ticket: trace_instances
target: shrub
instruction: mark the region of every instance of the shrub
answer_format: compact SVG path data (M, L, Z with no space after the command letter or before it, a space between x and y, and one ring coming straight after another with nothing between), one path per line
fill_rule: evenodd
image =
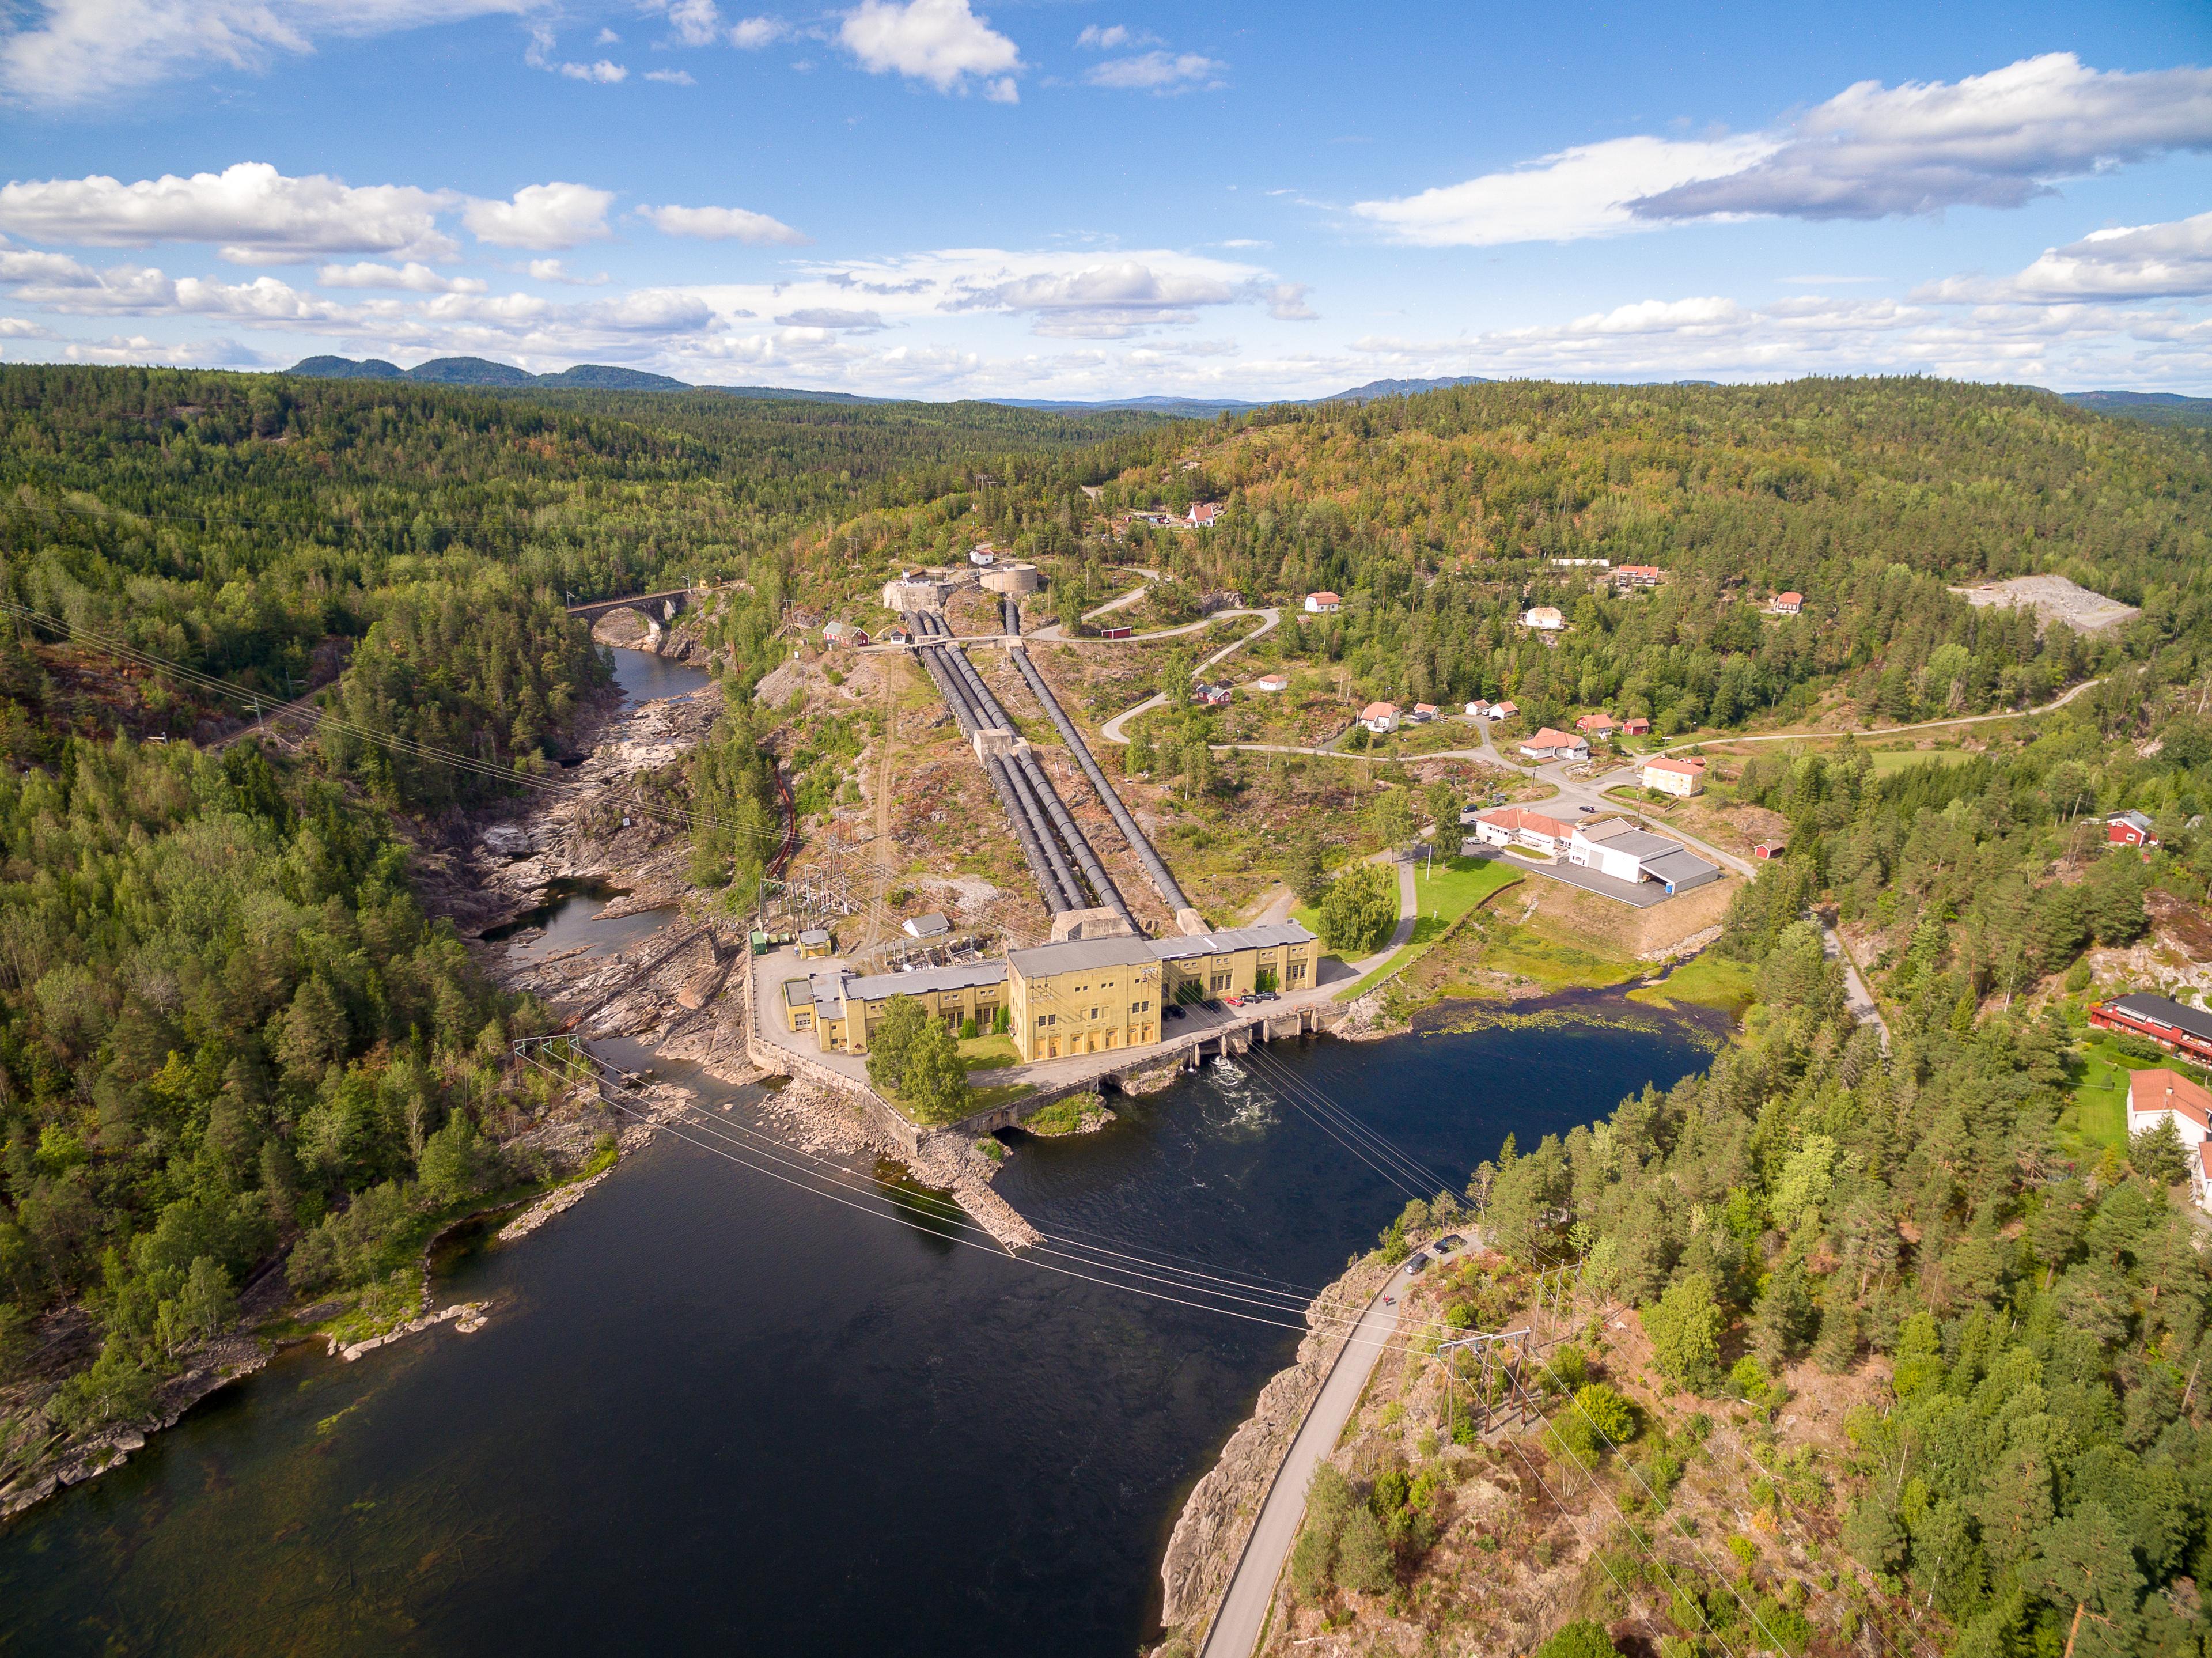
M112 1334L93 1366L65 1380L47 1406L51 1414L73 1436L80 1436L117 1422L143 1417L151 1408L154 1381L129 1344Z
M1319 909L1320 931L1324 943L1332 950L1364 955L1382 947L1396 926L1399 905L1399 884L1397 868L1391 864L1360 863L1351 867L1332 884Z
M1592 1620L1580 1619L1562 1627L1537 1649L1536 1658L1613 1658L1617 1649L1603 1626Z

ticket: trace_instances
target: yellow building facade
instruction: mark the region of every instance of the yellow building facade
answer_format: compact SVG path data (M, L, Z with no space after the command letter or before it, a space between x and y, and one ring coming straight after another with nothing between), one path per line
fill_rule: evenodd
M981 1031L991 1029L1006 1002L1007 970L1005 963L994 961L864 977L844 973L817 974L810 979L789 979L783 986L783 1008L787 1029L795 1033L812 1030L822 1052L866 1054L870 1035L887 1013L891 999L905 995L921 1003L926 1017L942 1020L956 1032L970 1017Z
M1286 922L1210 933L1151 939L1132 937L1078 940L1008 952L1007 962L1011 1035L1025 1063L1146 1045L1160 1041L1165 1005L1249 994L1259 989L1295 993L1315 984L1320 944L1313 934L1297 923Z

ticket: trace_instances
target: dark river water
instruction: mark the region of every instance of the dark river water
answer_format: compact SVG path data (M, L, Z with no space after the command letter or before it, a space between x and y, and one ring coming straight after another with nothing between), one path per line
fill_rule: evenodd
M494 1299L489 1326L466 1337L444 1327L347 1365L301 1348L203 1406L114 1473L65 1493L0 1531L0 1650L45 1654L725 1652L818 1655L1130 1654L1152 1627L1159 1558L1183 1496L1297 1343L1294 1333L1136 1297L863 1215L663 1136L575 1208L518 1247L463 1249L441 1271L441 1297ZM1047 1230L1081 1230L1312 1287L1324 1284L1395 1215L1403 1196L1259 1081L1265 1062L1189 1076L1085 1139L1018 1143L998 1189ZM1602 1113L1649 1080L1664 1086L1706 1062L1690 1025L1655 1032L1583 1026L1274 1046L1277 1060L1457 1184L1513 1130L1523 1143Z

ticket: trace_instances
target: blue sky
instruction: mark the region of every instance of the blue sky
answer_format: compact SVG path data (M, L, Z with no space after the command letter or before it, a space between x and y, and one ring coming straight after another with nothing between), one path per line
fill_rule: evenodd
M2122 5L1529 6L1180 8L912 0L763 11L699 0L600 5L505 0L27 0L0 21L0 358L272 367L319 351L413 362L465 352L549 370L581 361L623 363L696 380L921 396L1315 395L1380 377L1468 374L1629 380L1878 372L2212 392L2212 13L2179 0Z

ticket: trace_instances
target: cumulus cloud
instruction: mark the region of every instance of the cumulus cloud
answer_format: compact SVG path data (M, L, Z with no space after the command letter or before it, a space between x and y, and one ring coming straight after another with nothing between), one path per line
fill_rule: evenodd
M483 293L488 285L478 278L445 276L420 263L411 261L400 267L374 262L324 265L318 273L318 282L325 288L394 289L418 293Z
M529 261L526 268L527 274L535 280L568 285L586 286L605 285L610 280L609 273L603 271L586 276L570 272L563 261L556 258L544 258Z
M1510 169L1405 197L1359 202L1352 210L1401 241L1425 246L1486 246L1532 240L1563 241L1614 235L1658 227L1632 212L1630 203L1686 182L1736 170L1774 149L1771 141L1754 137L1707 141L1673 140L1637 136L1571 148Z
M463 210L463 221L477 240L500 246L538 250L564 250L610 235L605 216L613 200L612 192L579 184L555 182L523 187L508 201L471 200Z
M755 245L802 245L809 240L801 233L769 216L733 207L641 206L636 215L666 234L706 240L732 240Z
M1510 168L1407 197L1359 202L1352 211L1401 240L1428 246L1480 246L1524 240L1571 240L1694 221L1769 216L1856 220L1935 212L1956 204L2012 208L2051 191L2056 181L2174 151L2212 149L2212 70L2096 71L2069 53L2053 53L1950 83L1857 84L1771 131L1700 141L1636 136L1573 147Z
M720 14L714 0L673 0L666 8L667 17L677 39L684 46L698 47L714 44L721 36Z
M731 28L729 37L731 44L740 50L760 50L782 38L788 33L787 27L780 20L763 15L743 19Z
M2049 249L2017 275L2002 278L1955 277L1923 288L1914 297L1937 302L2027 302L2212 296L2212 211L2179 222L2100 230L2068 246Z
M908 78L927 82L941 93L966 92L972 81L981 85L988 99L1013 103L1018 97L1012 76L1024 67L1015 44L973 12L966 0L865 0L860 7L845 15L838 33L839 42L871 73L895 72Z
M319 38L368 36L493 14L516 14L531 9L539 0L352 0L342 6L323 0L44 0L10 9L0 30L0 90L21 101L40 105L74 105L211 67L259 72L278 56L309 54Z
M647 72L644 78L649 82L683 86L692 86L696 84L695 77L686 71L679 70L656 70Z
M1893 88L1871 81L1856 84L1797 120L1772 153L1741 169L1651 191L1633 204L1639 216L1666 220L1733 214L1781 215L1813 219L1863 219L1934 212L1955 204L2012 209L2050 191L2053 181L2173 151L2212 149L2212 70L2188 68L2136 73L2094 70L2069 52L2047 54L1954 82L1909 82Z
M79 246L142 246L166 240L221 244L222 258L239 263L282 263L342 252L374 252L427 258L451 258L457 249L435 225L436 213L458 199L449 193L392 185L352 187L326 175L287 176L268 163L244 162L215 173L123 183L111 177L12 182L0 188L0 229L35 240Z
M1279 320L1306 321L1317 319L1317 315L1305 301L1310 289L1306 283L1279 282L1266 285L1261 291L1262 300L1270 316Z
M1088 71L1084 78L1091 84L1105 88L1146 90L1162 94L1218 88L1225 83L1218 78L1227 65L1194 53L1175 54L1157 50L1134 56L1101 62Z

